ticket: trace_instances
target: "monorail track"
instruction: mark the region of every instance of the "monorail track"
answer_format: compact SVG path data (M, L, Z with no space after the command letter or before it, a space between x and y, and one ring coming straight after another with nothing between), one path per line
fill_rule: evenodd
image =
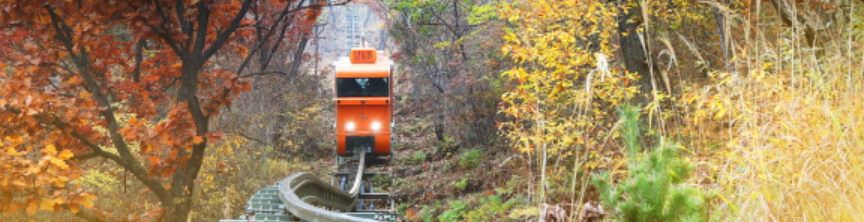
M350 176L343 173L334 173L334 175L352 179L351 188L346 190L340 189L339 185L335 186L310 173L298 173L290 176L273 185L260 190L247 201L247 214L242 216L238 219L226 220L220 220L220 222L280 222L303 221L319 222L332 221L393 221L393 212L383 211L368 211L354 212L364 199L392 199L389 194L363 192L365 178L377 174L365 172L366 160L366 152L361 149L353 159L357 164ZM342 183L341 187L345 187L346 183Z

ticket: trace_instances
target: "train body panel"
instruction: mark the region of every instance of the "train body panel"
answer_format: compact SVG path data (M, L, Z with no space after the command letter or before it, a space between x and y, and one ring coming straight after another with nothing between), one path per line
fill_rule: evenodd
M348 58L344 58L336 64L335 87L336 119L337 155L346 156L353 154L354 148L366 148L368 153L375 155L389 155L391 151L392 99L392 84L390 68L390 61L385 57L380 55L371 48L354 48Z
M337 119L337 131L336 131L338 151L339 155L345 155L350 148L365 145L371 145L371 153L376 154L390 154L390 145L391 120L389 98L369 98L368 100L338 101L337 108L338 112ZM350 124L353 129L348 131ZM348 139L350 136L355 138Z

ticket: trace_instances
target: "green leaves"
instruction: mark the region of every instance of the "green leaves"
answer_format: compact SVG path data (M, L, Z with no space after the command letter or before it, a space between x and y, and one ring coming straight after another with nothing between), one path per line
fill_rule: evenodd
M617 184L612 183L613 177L606 172L599 173L592 176L592 182L600 194L600 198L608 209L617 209L621 211L613 216L620 221L704 221L705 216L706 199L697 188L686 186L685 182L690 173L691 168L688 162L678 156L678 145L661 139L660 145L651 151L643 152L638 140L640 135L638 121L639 109L632 106L625 106L620 109L624 119L623 138L628 151L627 157L631 160L628 167L630 175Z
M449 202L451 209L444 212L440 215L438 217L439 221L446 222L452 222L459 221L462 217L462 212L466 210L467 206L468 205L464 202L460 201L452 201L454 202Z
M485 5L474 5L467 8L469 13L466 19L467 19L468 23L472 25L478 25L497 18L496 11L496 6L489 4Z

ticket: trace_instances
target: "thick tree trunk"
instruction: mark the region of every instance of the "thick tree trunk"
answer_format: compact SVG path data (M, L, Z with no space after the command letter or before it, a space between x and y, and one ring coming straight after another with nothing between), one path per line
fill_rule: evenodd
M440 143L445 141L444 132L444 128L443 124L439 122L435 124L434 131L436 135L436 140ZM442 119L439 115L439 120Z
M166 209L166 212L164 220L168 222L178 222L189 221L194 199L194 182L197 177L203 162L204 152L207 145L207 141L192 146L191 153L184 149L177 150L179 159L186 159L184 163L178 166L171 179L170 194L169 203L163 203ZM198 77L204 65L205 60L200 56L190 52L191 55L187 54L183 62L180 94L178 97L178 102L186 102L189 111L196 127L196 134L204 139L209 127L209 118L204 115L196 95L198 87ZM188 159L182 158L188 156Z
M172 197L173 207L167 208L164 221L169 222L181 222L190 221L190 216L194 201L194 181L197 177L198 171L199 168L200 170L201 162L190 159L185 166L177 170L180 171L184 171L175 173L172 179L172 187L171 191Z
M178 202L174 207L170 208L166 208L167 211L165 215L164 221L169 222L186 222L192 220L189 216L191 211L191 205L192 201L191 198L181 198L176 201Z
M171 185L172 189L170 190L172 195L171 201L173 202L173 207L166 208L166 214L164 220L167 222L179 222L190 221L191 217L190 216L194 201L194 190L195 186L194 183L203 162L203 155L192 155L192 158L186 161L186 164L179 168L172 178ZM200 144L193 146L193 154L196 150L194 149L206 147L206 143L200 143Z
M626 69L631 72L636 73L641 77L638 82L640 86L640 92L633 100L640 104L644 104L650 101L651 95L653 88L651 82L651 67L648 61L645 48L637 30L636 29L641 25L643 20L639 14L639 10L638 3L634 3L636 6L629 9L626 13L622 14L618 17L618 28L621 45L621 49Z

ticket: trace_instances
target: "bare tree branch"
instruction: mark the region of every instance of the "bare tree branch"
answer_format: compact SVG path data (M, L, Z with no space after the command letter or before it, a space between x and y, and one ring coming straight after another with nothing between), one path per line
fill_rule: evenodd
M0 25L0 30L7 29L7 28L20 27L25 25L24 23L20 22L12 22L4 25Z
M240 10L237 15L231 23L227 29L218 34L214 43L209 46L203 53L202 59L206 61L208 59L226 43L228 39L235 31L239 26L240 23L245 16L251 4L252 0L245 0L242 4Z
M139 39L135 47L135 52L134 50L135 56L135 66L132 74L133 78L133 81L137 83L140 82L141 67L143 60L143 48L146 43L146 39Z
M171 30L164 26L164 22L161 26L163 28L158 28L154 25L149 23L148 20L142 17L141 19L143 20L145 25L149 27L152 30L172 48L181 58L181 60L186 60L186 53L182 49L167 32ZM165 10L162 7L159 1L153 1L155 4L157 12L162 16L162 21L170 21Z
M90 222L104 222L104 220L100 219L96 216L83 209L79 209L79 211L73 214L78 217ZM63 204L60 206L64 209L68 210L70 209L69 204Z
M188 50L188 48L191 44L193 31L190 24L187 20L185 16L186 12L186 8L183 0L175 0L175 11L177 15L178 21L180 23L181 31L185 36L186 38L185 44L181 45L183 49ZM199 1L199 3L203 3L203 1Z
M167 30L162 30L149 23L145 21L144 24L154 31L157 35L158 36L166 42L172 49L176 53L181 57L181 60L185 60L187 58L183 55L186 55L185 51L182 51L182 50L174 41L169 34L164 32Z
M192 50L197 53L201 53L204 47L206 40L207 32L207 28L209 21L210 11L206 5L205 1L200 1L197 3L198 9L198 13L197 17L198 23L198 28L195 34L196 39L195 40L194 46ZM188 38L192 39L192 36L188 36ZM177 0L181 2L183 0Z
M246 74L241 76L241 78L246 78L254 76L258 76L265 75L274 74L287 75L287 73L280 71L265 71L263 72L259 72Z
M93 152L82 155L76 155L71 158L71 160L85 160L102 156L98 153L96 152Z
M264 144L270 144L260 139L249 136L239 132L233 131L230 132L225 132L227 133L231 133L236 134L246 139L258 142Z

